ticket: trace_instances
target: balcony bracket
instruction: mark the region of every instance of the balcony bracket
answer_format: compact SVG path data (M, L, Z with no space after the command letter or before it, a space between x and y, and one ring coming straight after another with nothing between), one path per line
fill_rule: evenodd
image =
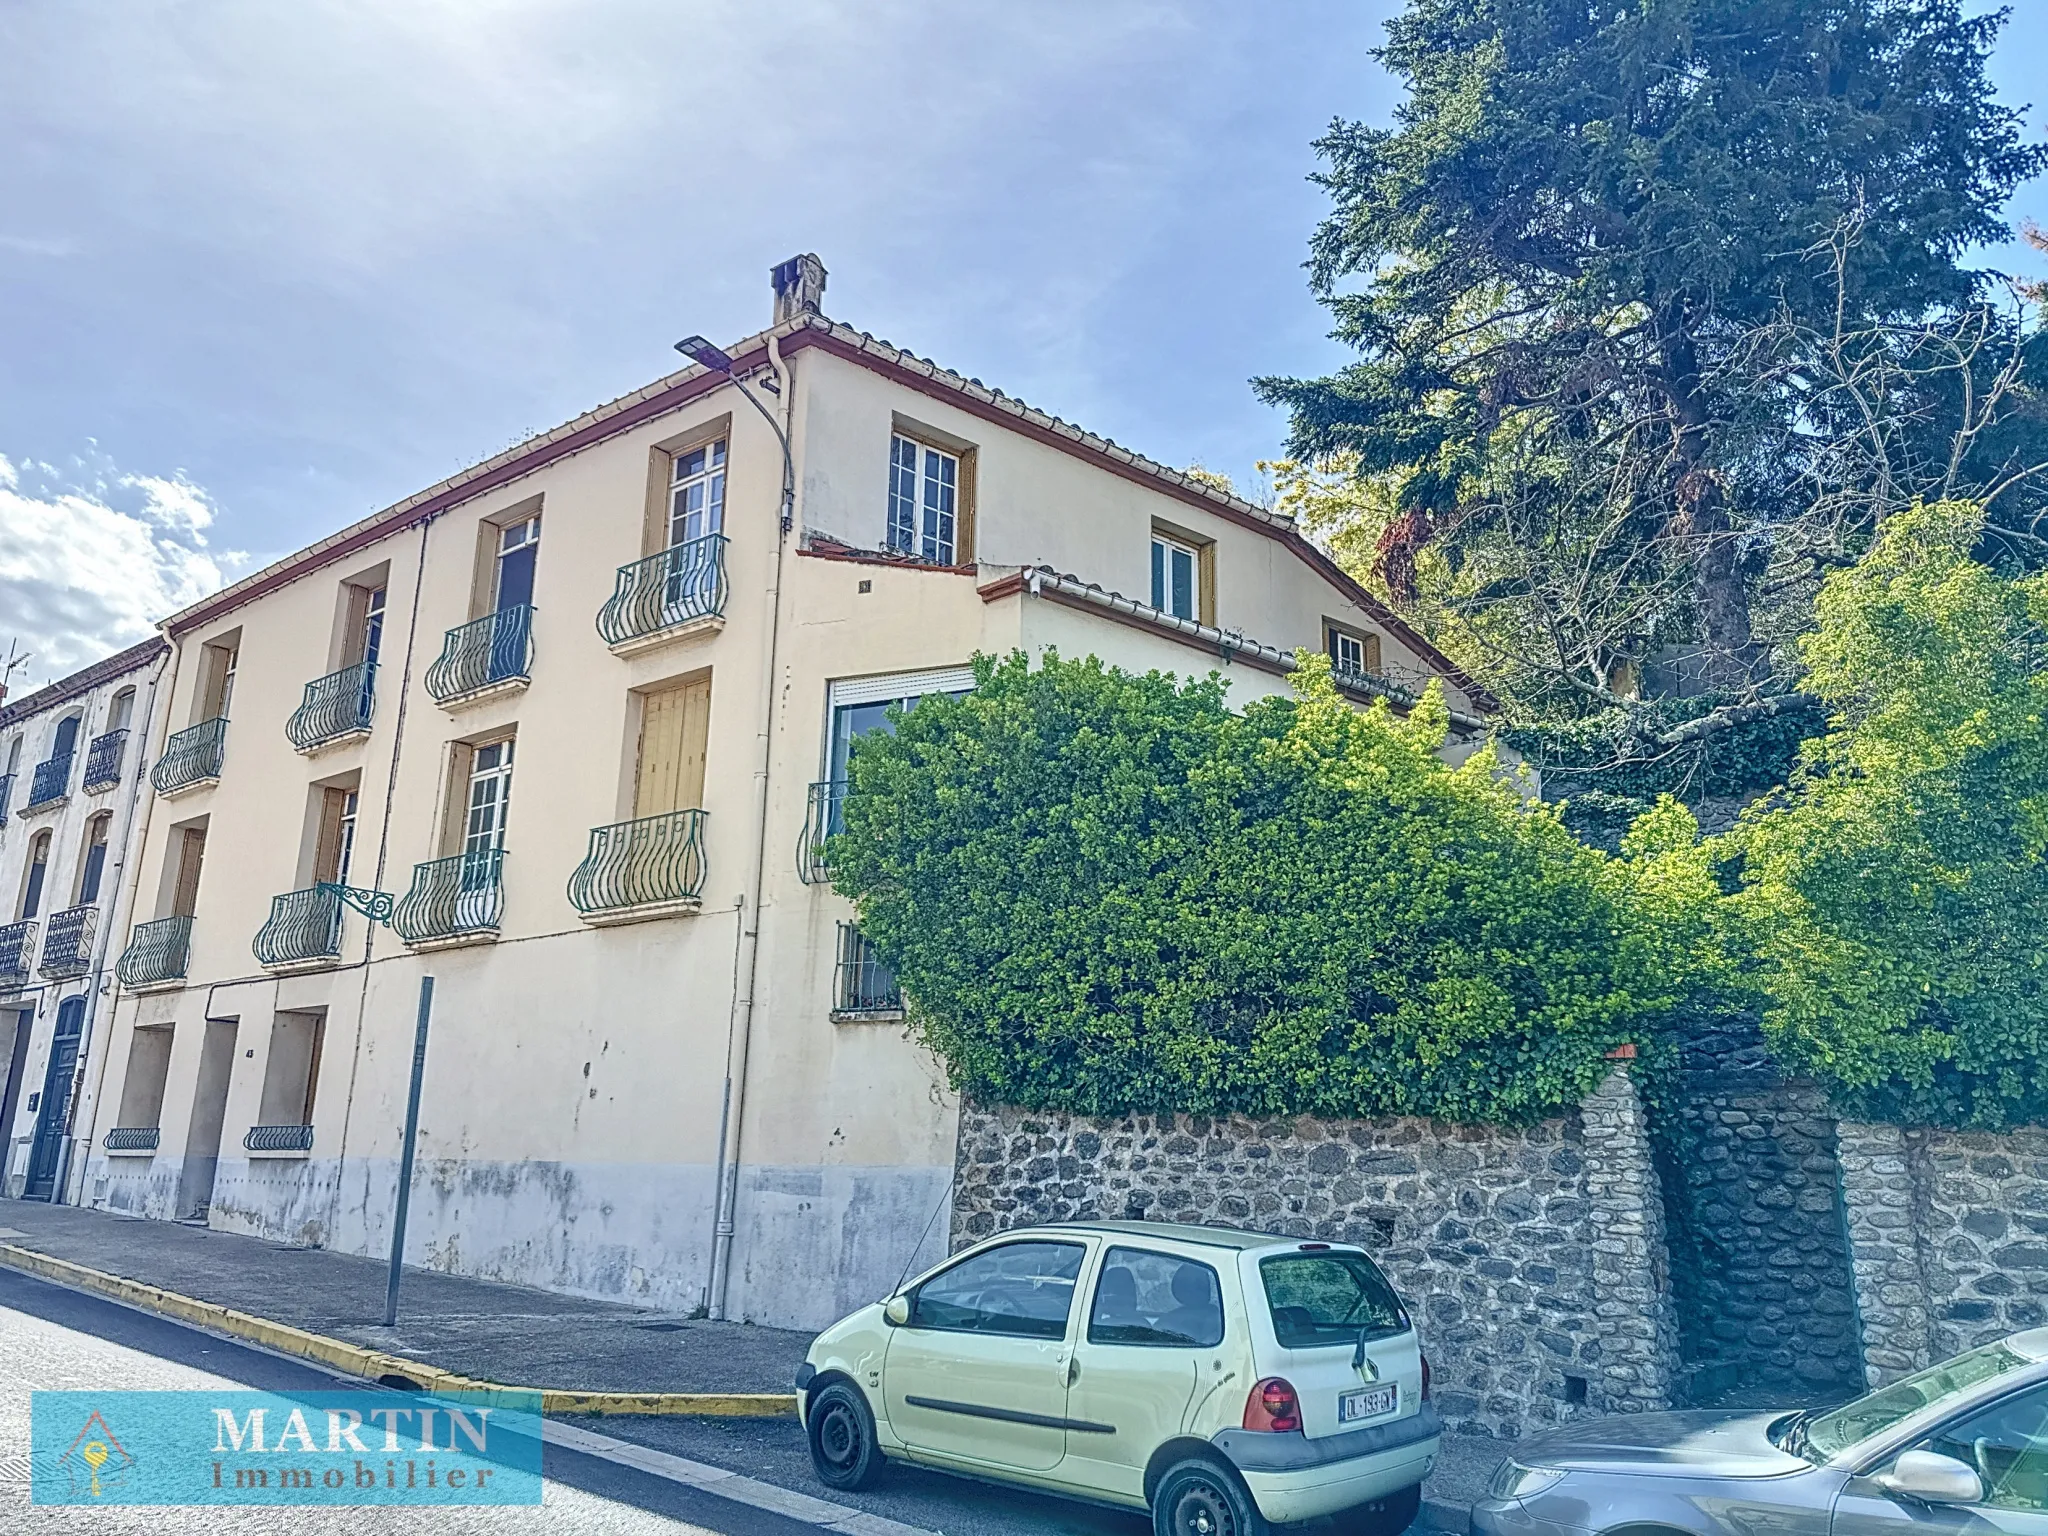
M329 882L321 882L315 887L321 894L331 894L345 906L359 913L370 921L389 926L396 902L395 895L377 890L360 888Z

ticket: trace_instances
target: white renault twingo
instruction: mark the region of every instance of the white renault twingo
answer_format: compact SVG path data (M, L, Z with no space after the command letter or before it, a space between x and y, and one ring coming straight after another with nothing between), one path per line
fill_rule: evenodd
M833 1488L859 1489L891 1458L1152 1512L1157 1536L1258 1536L1266 1526L1352 1511L1347 1524L1365 1536L1397 1536L1414 1518L1440 1433L1425 1360L1405 1308L1371 1258L1359 1247L1223 1229L1141 1222L1088 1222L1020 1228L979 1243L820 1334L798 1376L800 1410L818 1476Z

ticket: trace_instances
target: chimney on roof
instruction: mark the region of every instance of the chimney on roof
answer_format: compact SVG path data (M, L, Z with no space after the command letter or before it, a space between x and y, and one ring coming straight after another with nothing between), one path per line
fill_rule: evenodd
M773 323L778 325L804 315L821 314L821 302L827 279L826 270L817 255L806 253L782 262L770 270L774 297Z

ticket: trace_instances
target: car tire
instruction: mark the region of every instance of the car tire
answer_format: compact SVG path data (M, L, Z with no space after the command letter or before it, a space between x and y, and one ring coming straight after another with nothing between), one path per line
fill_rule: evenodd
M1170 1466L1157 1483L1152 1500L1154 1536L1267 1536L1267 1526L1239 1479L1217 1462L1193 1457Z
M1401 1536L1414 1522L1420 1511L1422 1486L1418 1483L1357 1507L1342 1517L1341 1525L1353 1536Z
M878 1447L873 1416L861 1391L844 1380L829 1383L813 1394L806 1416L807 1441L814 1470L820 1480L836 1490L855 1491L871 1485L881 1473L884 1459Z

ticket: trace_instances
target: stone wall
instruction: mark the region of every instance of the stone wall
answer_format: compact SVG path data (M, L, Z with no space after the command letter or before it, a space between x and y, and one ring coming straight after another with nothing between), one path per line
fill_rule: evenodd
M1701 1028L1686 1043L1672 1109L1659 1121L1656 1138L1671 1240L1674 1302L1687 1374L1684 1397L1708 1402L1728 1394L1843 1395L1861 1385L1862 1371L1846 1236L1837 1187L1836 1129L1832 1111L1817 1086L1780 1077L1752 1020Z
M2004 1133L1956 1132L1844 1121L1838 1127L1842 1190L1857 1287L1866 1373L1873 1387L2005 1333L2048 1323L2048 1129L2030 1128Z
M1517 1129L1455 1125L1415 1118L1335 1121L1145 1116L1105 1119L962 1105L951 1239L955 1247L1009 1227L1052 1220L1133 1217L1238 1226L1359 1243L1371 1250L1412 1307L1434 1370L1436 1404L1449 1423L1466 1432L1514 1437L1589 1411L1646 1410L1670 1406L1678 1350L1668 1297L1662 1205L1641 1104L1625 1072L1618 1070L1572 1115Z

